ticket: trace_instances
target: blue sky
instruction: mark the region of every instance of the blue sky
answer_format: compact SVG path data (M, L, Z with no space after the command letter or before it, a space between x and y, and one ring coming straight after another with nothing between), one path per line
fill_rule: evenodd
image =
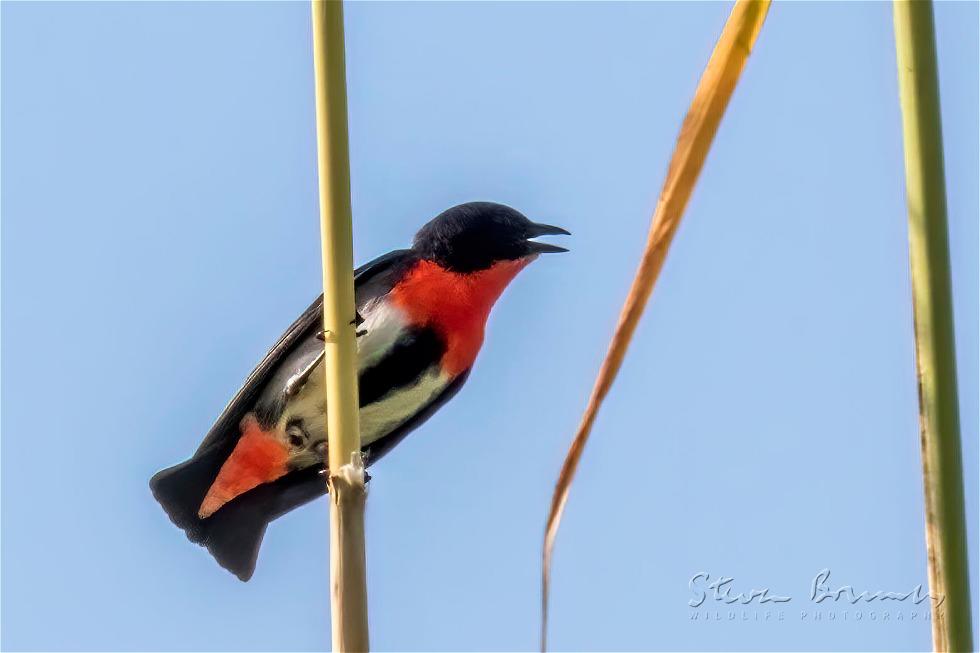
M188 456L255 362L317 293L320 284L309 9L306 3L7 3L2 4L2 531L2 647L8 650L322 650L329 646L326 502L305 506L270 527L253 581L241 584L175 530L147 492L149 475ZM569 503L555 557L551 634L553 649L915 650L930 647L924 604L868 608L810 603L809 584L820 569L831 569L830 586L905 592L926 580L901 141L890 4L782 3L774 5L720 131L626 365L600 416ZM553 483L631 279L680 122L730 6L723 4L413 4L357 3L346 7L355 251L358 262L406 244L420 224L450 205L473 199L495 200L572 231L570 255L543 258L521 274L496 307L472 378L460 396L374 469L367 517L371 635L376 650L517 650L537 647L540 538ZM978 373L978 4L939 3L937 13L970 538L977 543ZM781 609L750 605L732 621L692 620L690 579L699 572L732 578L733 593L760 587L791 598ZM970 560L975 604L977 560Z

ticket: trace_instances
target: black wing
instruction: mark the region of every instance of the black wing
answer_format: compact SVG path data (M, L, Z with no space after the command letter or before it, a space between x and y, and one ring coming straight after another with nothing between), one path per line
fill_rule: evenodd
M322 293L284 333L251 373L218 418L195 453L199 454L213 446L223 444L231 449L240 436L239 425L241 420L254 406L270 375L282 360L317 329L322 329ZM386 283L394 272L402 270L404 265L414 259L410 250L395 250L376 259L355 270L355 285L356 303L359 308L372 299L389 291L392 284Z
M326 487L321 465L291 472L271 483L257 487L233 499L208 519L198 518L198 509L218 470L240 438L239 423L246 413L252 410L261 392L285 357L322 327L322 295L292 324L248 377L243 386L221 414L192 458L180 464L157 473L150 481L151 490L174 523L184 531L190 540L207 547L221 565L245 581L252 575L262 538L268 523L285 513L324 494ZM373 299L387 294L404 269L416 260L415 254L408 250L399 250L378 258L355 271L355 293L358 310ZM456 379L422 411L383 439L373 443L366 452L369 464L379 458L457 392L465 380L465 374Z

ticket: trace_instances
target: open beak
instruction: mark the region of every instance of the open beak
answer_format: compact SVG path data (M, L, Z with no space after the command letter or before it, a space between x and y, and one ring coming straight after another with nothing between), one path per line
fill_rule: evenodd
M529 239L547 235L572 235L566 230L556 226L538 223L533 223L530 228L528 237ZM538 241L528 240L528 245L532 253L559 253L569 251L566 248Z

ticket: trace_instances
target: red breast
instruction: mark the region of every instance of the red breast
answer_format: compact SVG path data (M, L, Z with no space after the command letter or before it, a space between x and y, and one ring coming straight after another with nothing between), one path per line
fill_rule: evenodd
M406 316L411 324L428 326L438 331L447 342L447 349L440 362L444 371L453 377L471 367L482 344L485 325L491 308L511 280L531 261L532 256L521 259L497 262L488 269L466 273L453 272L432 261L423 260L414 265L390 292L389 298Z

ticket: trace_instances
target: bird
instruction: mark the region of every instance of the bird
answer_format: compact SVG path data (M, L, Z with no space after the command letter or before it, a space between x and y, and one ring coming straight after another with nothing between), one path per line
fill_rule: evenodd
M566 248L534 239L546 235L571 235L564 228L533 222L512 207L492 202L470 202L447 209L425 224L414 236L411 247L383 255L355 270L355 318L361 449L366 467L376 462L458 393L466 382L483 343L486 324L492 307L514 277L541 254L567 252ZM171 520L193 542L204 546L221 566L245 582L253 576L265 529L273 520L326 493L327 438L322 307L322 294L285 332L246 379L189 459L159 472L150 479L150 490Z

